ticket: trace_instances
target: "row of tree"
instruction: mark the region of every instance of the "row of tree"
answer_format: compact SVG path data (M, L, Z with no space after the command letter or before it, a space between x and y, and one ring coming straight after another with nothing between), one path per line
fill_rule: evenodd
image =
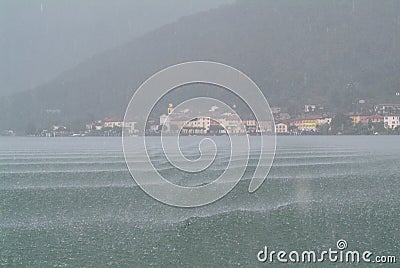
M360 122L354 125L353 121L350 117L343 114L337 114L332 120L331 125L323 125L318 127L317 131L322 134L331 134L338 135L336 134L353 135L371 135L375 134L388 135L400 135L400 128L393 129L385 128L383 122L372 122L370 119L367 125Z

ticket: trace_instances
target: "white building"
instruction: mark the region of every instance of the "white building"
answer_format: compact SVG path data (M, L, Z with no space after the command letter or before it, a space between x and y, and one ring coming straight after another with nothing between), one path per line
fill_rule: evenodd
M244 122L245 126L247 129L248 133L259 133L257 134L271 132L273 131L273 127L272 120L270 121L263 121L257 122L257 120L251 119L249 120L245 120Z
M234 115L229 115L224 118L221 118L218 120L224 127L229 134L244 134L246 133L246 129L244 125L238 116Z
M136 122L123 122L123 127L126 132L124 133L127 133L129 135L134 135L138 133L138 130L134 127L136 126Z
M375 111L377 114L384 115L395 115L399 114L400 110L400 104L379 104L375 106Z
M96 125L96 130L100 130L103 128L112 128L119 127L124 129L125 133L126 133L129 135L137 134L138 130L135 129L136 123L137 122L127 122L112 120L106 120L102 123L104 124L101 126Z
M273 128L272 125L272 121L260 121L259 123L259 127L258 131L261 133L272 132Z
M305 105L304 106L304 112L306 113L311 112L315 112L318 108L318 106L313 104L307 104Z
M120 121L106 121L103 123L103 127L107 128L122 127L122 122Z
M170 127L169 122L167 119L168 119L168 115L164 114L162 114L159 119L160 123L160 127L161 126L163 131L168 132L170 131Z
M329 124L330 126L332 119L332 117L321 117L317 119L317 124L320 125Z
M271 107L271 111L273 114L277 114L281 113L281 108L279 107Z
M198 117L191 120L185 123L181 131L184 134L194 135L199 134L206 134L210 132L211 118L209 117L205 117L201 116L203 117Z
M384 119L384 124L385 128L393 129L397 129L395 128L400 127L400 115L392 115L388 116L385 116Z
M288 125L284 123L279 123L275 125L275 131L277 134L281 134L288 133Z

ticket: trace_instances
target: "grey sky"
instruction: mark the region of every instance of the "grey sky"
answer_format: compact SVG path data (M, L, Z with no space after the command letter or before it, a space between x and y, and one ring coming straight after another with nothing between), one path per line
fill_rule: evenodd
M22 1L0 0L0 96L33 88L53 78L62 72L76 65L83 60L99 52L122 44L139 35L163 25L174 21L181 17L229 3L234 0L153 0L141 1L119 0L115 1L107 0L26 0Z

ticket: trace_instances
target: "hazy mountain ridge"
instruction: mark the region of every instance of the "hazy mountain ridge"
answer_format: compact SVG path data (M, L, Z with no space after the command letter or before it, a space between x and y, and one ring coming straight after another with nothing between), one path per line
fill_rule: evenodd
M0 97L23 90L32 89L54 79L63 71L71 68L84 60L105 50L124 44L134 38L175 20L183 15L189 15L228 3L232 4L233 0L172 0L168 1L158 0L150 0L144 1L136 0L119 0L111 2L107 0L89 0L85 1L75 0L32 0L28 1L0 1Z
M30 123L39 126L55 120L62 122L83 121L110 116L122 117L125 108L135 89L148 77L167 66L181 62L195 60L210 60L225 63L244 71L260 86L272 106L288 107L292 110L298 109L305 103L320 103L335 111L347 108L357 98L373 98L379 101L392 101L400 86L400 1L390 1L380 2L371 0L365 1L323 1L311 0L303 1L286 0L282 1L245 1L183 18L133 40L125 45L98 55L61 75L56 79L32 91L16 94L1 100L0 113L1 128L24 129ZM45 114L48 109L61 110L56 119Z

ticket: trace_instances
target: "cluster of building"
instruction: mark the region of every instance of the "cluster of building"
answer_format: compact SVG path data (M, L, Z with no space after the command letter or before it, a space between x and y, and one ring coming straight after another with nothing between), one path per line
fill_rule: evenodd
M49 137L82 136L120 136L123 130L127 135L137 135L138 131L135 127L137 122L124 122L115 118L107 118L105 119L86 124L86 125L84 130L73 130L63 125L54 125L47 129L42 130L35 134L37 136Z
M258 122L252 119L241 121L237 115L226 113L218 118L207 116L202 116L189 120L183 116L168 120L168 116L173 112L174 106L170 103L167 114L160 115L159 124L153 121L148 130L149 134L159 134L162 130L166 133L179 133L183 135L217 135L229 133L232 134L256 134L272 132L272 121ZM324 112L324 108L320 105L308 104L304 106L304 113L299 116L293 117L287 113L282 112L282 108L272 106L271 110L274 115L275 121L275 133L283 135L299 135L309 133L318 133L320 127L324 126L330 131L331 123L335 116L334 114ZM370 124L382 124L385 129L393 129L400 128L400 104L377 104L373 109L363 113L355 112L345 114L352 122L353 126L362 125L367 126Z
M273 133L273 120L259 122L250 118L243 120L236 114L228 112L217 114L195 116L183 113L175 113L173 104L169 104L166 114L161 115L157 120L148 120L146 123L146 135L160 135L162 132L168 134L178 133L181 135L223 135L227 134L240 135L246 134L251 135L258 135L264 133ZM282 135L297 135L317 133L320 132L322 127L329 132L331 129L331 124L335 117L335 115L325 112L323 107L319 105L308 104L304 106L304 112L298 116L292 116L279 107L272 107L271 110L273 114L275 122L275 133ZM106 118L104 119L86 124L85 128L80 130L71 130L62 125L54 125L48 129L40 131L34 135L51 137L56 136L120 136L123 132L128 135L140 135L136 122L125 122L116 118ZM370 108L355 112L344 114L351 120L354 127L359 126L381 125L383 130L383 128L393 130L400 129L400 104L378 104ZM6 133L1 133L1 135L15 135L11 130ZM210 109L211 112L216 109Z
M329 129L332 121L335 116L333 114L325 113L318 115L317 113L324 109L318 105L305 105L304 114L295 118L292 118L284 120L276 120L276 133L281 134L297 134L305 132L318 132L318 127L326 125ZM370 124L377 124L381 123L386 129L391 129L393 130L400 127L400 104L379 104L374 106L373 111L362 113L355 112L344 114L351 119L353 126L362 125L367 126Z
M384 116L384 124L385 128L391 129L395 129L400 127L400 104L380 104L375 107L375 113L379 115Z
M87 128L88 133L94 133L99 132L115 134L119 135L120 134L121 134L123 130L125 134L132 135L137 135L139 131L135 128L137 123L132 121L122 121L115 118L106 118L106 119L94 122L86 125L86 130Z
M182 113L172 115L174 108L173 104L169 104L167 114L160 115L159 124L153 120L148 129L148 134L153 135L157 135L162 132L166 134L174 134L178 133L181 135L220 135L231 134L236 135L249 134L258 135L262 133L273 133L272 128L273 124L272 121L265 121L257 122L256 120L250 119L242 121L237 114L227 112L219 114L197 116L193 117L188 114Z
M307 116L302 116L294 119L290 119L281 121L277 121L275 125L275 130L277 134L297 134L305 132L316 132L318 127L327 124L329 126L332 120L332 117L327 115L305 115Z
M5 130L0 132L0 136L14 136L16 135L14 131L12 130Z

